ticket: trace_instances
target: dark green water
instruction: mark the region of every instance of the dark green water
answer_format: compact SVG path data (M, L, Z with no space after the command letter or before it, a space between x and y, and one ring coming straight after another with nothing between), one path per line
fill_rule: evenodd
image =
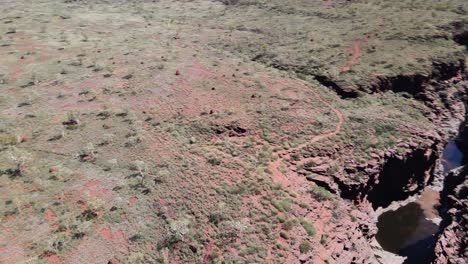
M427 263L431 248L435 240L435 235L438 230L438 225L427 219L424 211L418 202L412 202L394 211L388 211L379 216L378 222L377 226L379 230L376 237L383 249L393 253L408 257L407 263ZM416 262L410 261L414 259Z

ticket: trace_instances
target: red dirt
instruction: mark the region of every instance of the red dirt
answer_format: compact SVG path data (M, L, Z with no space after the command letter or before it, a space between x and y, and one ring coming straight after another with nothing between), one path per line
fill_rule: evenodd
M214 242L210 242L204 246L203 254L204 258L203 259L203 263L209 263L212 255L214 251L215 245L215 243Z
M277 153L279 157L277 160L269 163L269 167L272 173L272 179L277 183L287 190L289 190L297 195L297 199L311 205L316 204L316 202L310 195L306 195L298 191L302 189L309 184L304 177L299 177L294 173L284 174L280 172L279 167L290 154L303 148L312 143L337 135L341 130L344 120L343 113L328 102L321 98L319 94L312 89L308 89L312 92L317 100L332 110L336 115L338 119L338 122L335 128L332 132L317 135L305 142L294 148L278 152ZM315 211L311 218L314 219L314 224L317 228L318 235L325 231L323 226L327 225L328 217L325 217L324 212L320 213L321 217L317 218L317 211ZM320 256L314 259L314 263L322 263L320 259L326 259L327 252L324 248L318 247L316 249L316 256ZM307 84L302 82L289 80L285 80L280 81L285 85L291 85L292 81L296 85L307 88ZM288 263L292 263L296 258L291 251L286 258ZM291 229L290 233L293 232L293 237L302 237L302 235ZM310 217L307 212L306 218ZM315 209L320 211L320 207ZM272 256L268 257L271 261ZM282 242L286 243L288 242L284 241Z
M47 209L45 217L47 220L52 222L56 220L57 217L54 214L50 209Z
M353 42L350 48L351 54L352 54L350 59L347 64L347 65L340 67L340 70L343 71L349 71L353 66L357 64L361 53L361 46L367 41L367 37L363 37L365 38L362 38Z
M46 254L46 255L42 257L47 260L53 264L62 264L62 262L59 257L55 254Z
M338 122L336 126L334 131L328 133L317 135L312 138L308 141L299 145L297 147L279 152L278 151L278 155L283 158L281 158L276 161L277 162L281 163L282 160L284 160L284 156L291 153L301 149L307 146L308 145L323 139L331 137L337 135L341 130L344 120L343 114L342 114L340 110L337 109L329 103L323 99L322 99L320 95L312 89L309 90L314 94L314 95L317 100L325 105L329 108L335 113L338 118ZM302 82L301 82L298 84L304 87L305 86L306 88L307 84ZM290 81L286 79L286 83L290 83Z

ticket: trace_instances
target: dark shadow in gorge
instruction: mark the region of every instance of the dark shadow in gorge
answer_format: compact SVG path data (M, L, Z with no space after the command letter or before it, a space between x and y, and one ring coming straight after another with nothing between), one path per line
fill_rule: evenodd
M375 209L379 207L387 207L391 202L403 200L411 195L416 193L425 187L426 181L425 183L427 173L433 175L434 165L437 159L435 146L429 158L427 155L427 149L417 149L407 157L404 159L393 157L388 160L384 166L380 175L378 184L373 189L368 192L368 199L372 204Z

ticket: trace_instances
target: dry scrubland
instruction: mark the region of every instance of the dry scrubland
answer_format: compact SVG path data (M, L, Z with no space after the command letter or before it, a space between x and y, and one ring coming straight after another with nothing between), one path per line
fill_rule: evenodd
M407 92L375 93L373 83L382 76L414 75L429 76L435 60L456 61L464 56L464 47L452 40L456 30L452 21L459 21L464 27L467 5L465 1L309 1L302 0L146 1L14 1L0 0L0 263L121 263L234 262L281 263L351 261L350 256L341 252L370 248L365 238L356 234L360 219L366 215L359 207L313 183L313 178L326 178L338 174L348 175L349 182L365 181L366 177L355 171L344 171L346 164L366 164L373 161L373 156L389 148L398 150L401 142L420 142L422 133L434 131L432 108ZM344 99L333 90L336 85L352 92L354 99ZM363 255L354 261L373 260L373 255ZM444 106L443 98L432 103Z

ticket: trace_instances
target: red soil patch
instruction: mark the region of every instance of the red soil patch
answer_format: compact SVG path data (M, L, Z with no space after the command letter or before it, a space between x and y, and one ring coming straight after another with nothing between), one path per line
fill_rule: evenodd
M214 252L215 247L216 247L214 242L212 241L210 242L204 246L203 255L203 263L209 263L212 255Z
M94 180L95 181L92 181L86 184L85 187L92 187L96 186L99 182Z
M60 258L56 254L48 253L44 255L43 254L43 258L47 260L53 264L62 264L62 262Z
M4 264L15 263L25 263L27 260L26 252L25 252L24 248L19 245L10 245L6 246L0 247L0 263L6 263Z
M97 236L84 239L77 248L73 250L70 254L68 254L66 263L119 263L117 262L110 262L112 261L116 261L115 257L119 255L124 255L128 253L128 241L125 235L122 231L111 228L112 227L99 229L99 226L96 230Z
M52 222L56 220L57 217L54 214L50 209L47 209L45 216L45 217L47 220Z
M103 228L100 233L102 237L103 237L107 240L114 243L121 244L121 243L126 244L124 236L122 232L120 231L113 232L110 228Z

